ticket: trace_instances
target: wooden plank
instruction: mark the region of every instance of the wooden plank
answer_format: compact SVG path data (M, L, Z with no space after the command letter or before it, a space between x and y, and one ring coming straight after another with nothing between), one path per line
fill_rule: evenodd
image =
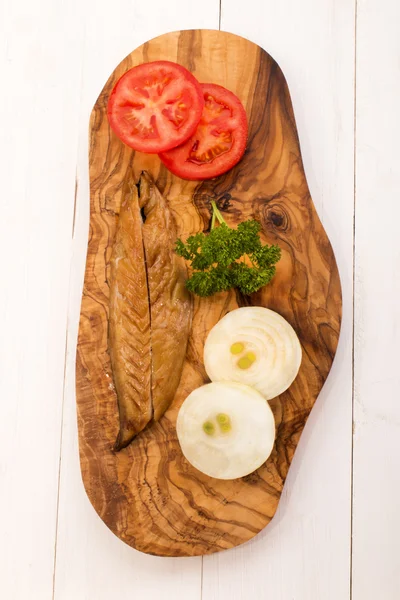
M328 374L336 351L341 318L341 291L335 259L328 239L316 214L305 179L289 94L283 74L271 57L257 46L240 37L225 32L196 30L166 34L141 46L117 67L99 97L91 116L90 143L90 235L77 351L77 404L82 474L88 496L105 523L122 539L135 548L153 554L169 556L188 556L207 554L235 546L251 538L270 521L276 510L284 481L305 422ZM229 291L209 298L193 298L193 319L182 377L172 405L160 422L147 428L121 453L112 451L118 430L117 403L108 351L109 265L121 199L145 167L157 180L176 220L178 235L184 239L208 226L210 218L205 199L213 198L222 205L228 223L235 224L254 217L261 222L264 241L279 244L283 254L274 279L261 291L246 300ZM175 426L178 409L189 393L207 381L202 359L205 338L212 327L227 311L249 303L258 306L267 306L283 315L297 331L304 352L298 377L289 390L270 402L275 417L277 436L274 453L251 477L227 481L208 478L189 465L180 451ZM183 181L160 166L158 157L134 153L111 134L104 108L114 82L130 67L149 58L177 60L190 67L201 81L209 79L237 93L246 107L249 118L249 137L246 154L236 168L218 178L200 183Z
M0 20L2 90L0 105L2 119L0 167L2 186L0 233L0 246L3 258L0 356L2 415L0 422L0 539L0 596L9 599L51 600L52 595L61 427L71 235L73 216L83 31L81 25L74 17L75 3L54 5L50 0L39 0L34 6L27 2L3 2Z
M240 548L204 559L203 600L246 600L250 598L273 598L277 600L321 598L325 600L346 600L350 594L351 424L352 365L351 361L352 325L351 320L352 298L353 195L354 3L334 0L323 2L286 0L280 3L269 0L249 0L244 11L222 0L222 28L248 37L265 48L278 61L286 76L292 97L306 172L312 196L335 250L341 276L344 299L344 312L338 352L329 378L312 412L299 445L285 486L278 513L271 524L251 542Z
M400 216L399 192L400 182L400 153L398 141L400 134L399 106L400 90L400 39L399 35L400 3L389 0L364 0L358 3L357 35L356 212L355 330L354 485L353 546L353 600L372 600L378 598L398 600L400 591L400 553L398 547L400 532L400 480L399 457L400 422L400 376L399 365L400 325L399 299L400 289L400 261L398 223Z
M89 196L87 158L88 150L87 133L90 111L103 85L118 62L133 49L145 41L168 30L199 27L214 28L218 27L218 1L206 0L196 9L192 4L179 0L173 12L170 5L153 0L142 6L125 0L118 3L118 11L109 11L109 4L102 0L90 15L89 6L85 18L86 39L85 43L80 126L81 132L78 165L78 188L72 262L65 403L56 572L55 600L85 599L108 600L117 589L121 597L136 596L143 593L150 599L171 598L178 600L201 600L201 559L160 559L137 552L121 542L101 522L88 500L82 484L79 463L77 436L75 390L75 352L87 245Z

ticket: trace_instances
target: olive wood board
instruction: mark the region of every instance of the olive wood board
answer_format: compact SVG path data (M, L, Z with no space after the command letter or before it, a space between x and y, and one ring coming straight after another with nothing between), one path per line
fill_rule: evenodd
M329 373L338 343L342 309L340 278L332 248L314 207L307 184L288 86L280 68L267 52L245 39L225 32L210 30L189 30L165 34L142 45L125 58L111 75L95 104L90 118L90 227L77 352L76 382L80 459L83 481L88 497L102 520L120 539L140 551L161 556L183 556L206 555L242 544L262 530L274 516L294 453L308 416ZM123 190L138 180L143 169L148 171L167 200L180 236L185 239L191 234L210 229L210 200L214 198L230 226L251 217L261 221L263 241L280 245L282 254L273 282L248 298L233 291L206 298L193 297L193 323L181 380L173 403L161 420L140 433L127 448L117 453L112 450L119 428L117 403L107 346L108 336L109 266ZM276 442L270 458L255 473L232 481L212 479L193 468L182 455L176 435L175 424L179 407L191 391L208 381L203 365L203 347L208 331L229 311L244 305L260 305L275 310L289 321L299 336L303 353L301 368L295 381L287 391L270 402L276 421ZM202 82L217 83L233 91L245 105L249 123L248 145L243 159L226 174L204 182L185 181L169 173L156 156L137 153L125 145L111 132L106 115L107 100L115 83L124 72L140 63L161 59L174 61L185 66Z

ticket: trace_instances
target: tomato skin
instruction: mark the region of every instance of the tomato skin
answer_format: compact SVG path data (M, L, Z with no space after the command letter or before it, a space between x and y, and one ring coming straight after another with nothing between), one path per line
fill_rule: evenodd
M184 179L197 180L203 180L213 178L226 172L239 162L245 152L248 133L248 127L245 109L237 96L222 86L207 83L201 85L205 101L202 117L196 130L188 140L179 146L159 154L160 158L166 167L174 174Z
M197 80L189 71L179 64L168 61L154 61L136 66L126 72L116 83L109 97L107 108L107 114L111 128L118 137L127 145L138 151L149 153L159 153L173 148L187 140L194 132L200 119L204 105L203 93Z

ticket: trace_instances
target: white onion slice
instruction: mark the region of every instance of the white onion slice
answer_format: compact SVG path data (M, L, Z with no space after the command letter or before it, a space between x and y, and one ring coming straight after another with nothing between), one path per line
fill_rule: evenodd
M297 374L300 366L302 355L301 347L297 336L293 328L284 318L274 311L261 307L244 307L232 311L223 317L211 330L206 341L204 351L204 360L206 372L212 381L235 381L254 387L268 400L277 396L282 393L291 385Z
M249 474L261 466L271 454L275 438L275 424L273 414L266 400L254 389L238 383L211 383L194 390L186 399L180 409L177 420L177 435L184 456L195 468L209 476L220 479L235 479Z

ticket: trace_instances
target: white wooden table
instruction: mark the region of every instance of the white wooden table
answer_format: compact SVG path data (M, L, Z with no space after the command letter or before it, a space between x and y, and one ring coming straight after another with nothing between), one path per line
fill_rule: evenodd
M2 292L0 298L0 599L7 600L101 600L141 598L160 600L400 600L400 241L398 229L400 214L400 2L396 0L89 0L0 0L1 131L0 135ZM281 64L291 91L309 185L315 203L336 252L344 293L344 318L341 338L333 369L308 422L293 462L276 518L259 536L243 547L201 559L163 559L141 554L116 539L94 512L84 492L79 469L74 384L75 350L88 227L87 127L91 107L111 71L124 56L147 39L178 28L219 28L245 36L264 47Z

